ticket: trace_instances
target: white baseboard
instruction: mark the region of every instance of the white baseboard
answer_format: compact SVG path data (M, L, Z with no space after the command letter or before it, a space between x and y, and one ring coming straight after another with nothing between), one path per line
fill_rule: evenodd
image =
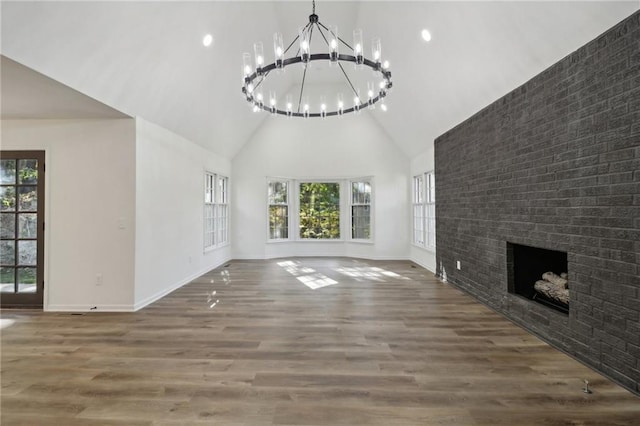
M296 254L291 256L277 255L270 256L264 255L238 255L233 257L233 260L262 260L279 259L291 257L299 258L310 257L339 257L355 259L375 260L388 261L402 261L413 260L407 257L389 256L365 256L343 255L339 255L333 256L318 254ZM424 266L417 262L413 262L419 264L424 267Z
M407 259L427 270L435 274L437 272L424 264L416 259L412 258Z
M160 299L170 293L185 285L204 274L230 261L231 257L211 266L208 266L197 272L175 283L167 288L160 291L155 294L148 297L139 302L135 303L133 307L133 311L137 311Z
M56 305L50 304L43 310L49 312L133 312L135 308L131 305L122 304L110 305L96 305L92 306L82 305Z

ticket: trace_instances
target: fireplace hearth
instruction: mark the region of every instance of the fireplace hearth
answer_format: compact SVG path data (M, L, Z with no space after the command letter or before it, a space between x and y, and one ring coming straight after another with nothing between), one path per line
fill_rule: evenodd
M568 315L569 309L569 289L567 265L567 253L559 251L523 245L507 242L508 291Z

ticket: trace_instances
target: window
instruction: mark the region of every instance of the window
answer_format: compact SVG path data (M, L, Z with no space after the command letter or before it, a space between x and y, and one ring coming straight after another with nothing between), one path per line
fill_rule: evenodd
M370 225L371 211L371 183L364 181L360 181L351 183L351 239L370 239L371 233Z
M267 178L267 237L268 241L316 241L347 240L366 242L372 242L372 220L373 189L372 178L309 180L302 180L275 178Z
M299 235L301 239L340 239L340 183L308 182L299 184Z
M435 181L434 172L426 173L426 202L425 206L426 214L426 224L425 228L426 234L426 244L428 248L435 249L436 242L435 235L436 230L435 211Z
M204 213L204 246L205 250L211 249L224 244L228 242L228 178L205 171Z
M419 246L431 249L435 249L435 181L433 172L416 175L413 179L413 243Z
M215 199L214 197L215 193L214 189L215 175L210 173L205 173L204 221L204 247L205 249L213 247L215 244L215 225L214 227L215 219L214 210L215 208L214 203Z
M229 178L217 175L216 208L216 243L218 245L228 243L228 179Z
M269 226L269 240L289 239L289 192L288 194L289 184L287 181L270 181L268 184Z

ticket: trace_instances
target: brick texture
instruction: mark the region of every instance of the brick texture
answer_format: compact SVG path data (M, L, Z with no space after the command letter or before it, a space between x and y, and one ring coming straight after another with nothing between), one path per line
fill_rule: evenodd
M438 274L491 307L636 393L640 393L640 11L438 138L435 142L437 264ZM567 316L507 291L507 242L567 252L570 287L570 312ZM462 270L456 270L456 259L461 261Z

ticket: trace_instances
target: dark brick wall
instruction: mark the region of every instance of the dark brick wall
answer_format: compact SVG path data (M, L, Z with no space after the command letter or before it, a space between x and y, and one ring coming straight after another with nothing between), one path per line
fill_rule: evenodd
M640 11L435 140L435 158L438 273L491 307L635 392L640 390ZM571 302L568 316L507 292L506 241L567 252ZM461 270L456 269L456 260L461 261Z

